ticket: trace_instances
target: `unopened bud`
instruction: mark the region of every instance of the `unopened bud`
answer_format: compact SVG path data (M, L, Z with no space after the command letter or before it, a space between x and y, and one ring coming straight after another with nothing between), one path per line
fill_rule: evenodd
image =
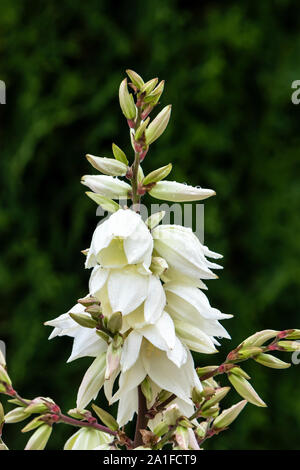
M110 339L110 336L108 334L101 330L97 330L96 333L98 336L106 342L109 343Z
M182 426L177 426L175 434L175 438L178 445L180 449L185 450L189 450L189 434L187 428L186 428Z
M164 421L166 424L171 426L176 424L178 418L182 416L182 414L177 404L171 404L173 405L169 405L163 413L164 419Z
M150 80L143 85L140 91L146 95L152 92L152 91L155 87L158 82L158 78L154 78Z
M195 386L192 390L192 401L196 404L202 403L200 402L203 401L203 391L201 391L196 387Z
M267 341L271 339L276 337L279 332L280 331L270 330L263 330L252 335L242 342L243 347L248 346L246 347L252 346L256 346L258 347L262 345Z
M151 104L153 106L157 104L163 92L164 88L164 80L160 82L154 90L143 99L143 102L147 104Z
M89 316L88 315L71 313L71 311L69 314L72 319L81 326L83 327L90 328L95 328L97 324L97 322Z
M206 417L214 417L218 416L219 412L219 406L217 405L215 405L211 407L201 411L201 416Z
M86 192L86 195L100 206L106 211L113 213L119 210L120 208L119 204L112 200L108 198L92 192Z
M161 111L149 125L145 132L146 141L147 145L151 144L162 135L168 124L170 118L171 110L171 105L168 105Z
M267 406L264 402L259 396L250 383L244 378L231 373L228 373L228 378L229 380L232 384L237 392L244 398L251 403L257 406L261 407L265 407Z
M159 276L160 276L168 269L168 265L164 258L158 257L153 257L152 260L150 267L151 272L156 275Z
M24 433L31 431L35 429L44 424L44 422L41 418L41 416L37 416L32 420L23 428L22 428L21 432Z
M108 320L107 325L108 330L114 334L120 331L122 327L122 313L120 312L115 312L110 316Z
M154 227L158 225L165 215L166 212L164 211L160 211L148 217L145 223L150 228L148 229L153 229Z
M10 378L5 368L1 365L0 366L0 382L4 383L6 385L10 386L12 383Z
M125 153L117 145L113 143L112 146L112 148L113 154L116 160L123 163L127 166L128 166L128 162L129 163Z
M70 409L68 412L68 414L72 417L76 419L81 419L85 417L85 413L89 412L87 411L89 410L83 409L73 408L75 409Z
M122 349L121 345L115 346L112 342L108 347L106 355L106 363L105 380L109 380L114 373L118 368L120 364Z
M214 420L213 427L217 429L220 429L228 427L237 417L243 409L247 403L247 400L242 400L240 402L225 410Z
M298 329L290 329L292 330L288 330L286 337L286 339L293 340L299 340L300 338L300 330Z
M119 426L117 422L113 416L101 408L93 404L92 407L95 412L102 422L112 430L115 431L119 429Z
M219 366L206 366L204 367L198 367L197 366L196 371L199 377L201 377L215 371L217 371Z
M162 421L155 427L153 431L156 436L160 437L166 433L168 431L169 427L164 421Z
M202 409L204 411L210 408L218 403L226 396L230 389L230 387L222 387L218 389L217 389L214 394L213 397L203 404Z
M104 378L106 366L106 353L104 352L99 355L93 362L86 372L84 376L78 391L77 400L77 408L83 409L89 404L91 400L96 398L104 382Z
M230 369L231 374L232 373L239 376L244 377L244 378L249 380L251 378L241 367L237 366L236 366Z
M134 137L136 141L139 141L140 139L143 135L146 129L146 128L150 121L150 118L148 118L144 121L142 121L142 122L136 131Z
M148 402L151 402L153 397L153 393L150 381L148 377L146 377L141 384L141 389L143 394Z
M143 185L147 186L146 185L160 181L168 176L172 169L172 163L153 171L144 178Z
M127 68L126 72L132 82L139 90L143 87L144 83L144 82L141 76L136 73L135 71L128 69Z
M115 176L122 176L126 175L127 171L127 165L124 163L112 158L100 157L93 156L88 154L86 157L93 167L106 175Z
M77 302L86 307L88 307L95 304L99 305L100 304L99 300L95 297L91 296L89 296L77 300Z
M197 436L202 439L206 434L208 426L208 425L207 421L203 421L197 426L196 431Z
M262 351L262 349L261 348L252 346L253 347L244 348L240 349L237 353L237 358L240 359L247 359L261 353Z
M152 197L163 200L177 202L187 202L191 201L202 200L215 195L215 191L209 189L193 187L194 186L187 185L173 181L160 181L153 186L149 193Z
M41 413L45 412L49 410L49 406L50 404L54 404L53 400L51 398L37 397L31 401L29 405L25 408L26 412L33 413Z
M126 78L121 82L119 90L119 100L122 111L126 118L131 120L135 118L136 114L136 108L132 94L131 95L128 91L127 84L127 80Z
M29 440L25 448L25 450L43 450L46 446L52 432L52 427L46 424L45 424L41 426L34 432L34 433Z
M277 343L280 349L289 352L300 351L300 342L294 341L280 341Z
M260 364L267 367L277 369L283 369L288 368L292 365L289 363L287 363L269 354L265 354L263 353L254 357L253 359Z

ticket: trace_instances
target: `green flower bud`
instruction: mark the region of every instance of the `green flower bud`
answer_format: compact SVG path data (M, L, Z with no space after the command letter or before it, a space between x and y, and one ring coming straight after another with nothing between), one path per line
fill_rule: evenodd
M87 411L89 410L83 409L73 408L75 409L70 409L68 412L68 414L72 417L76 419L81 419L85 417L85 413L89 412Z
M242 367L237 366L232 368L231 367L230 372L238 376L244 377L244 378L249 380L251 377L242 369L240 368Z
M291 330L290 330L286 337L286 339L295 340L299 340L300 338L300 330L298 329L293 329Z
M155 183L167 177L171 171L172 169L172 163L153 171L144 178L143 185L145 185L145 186L152 183Z
M134 137L136 141L140 140L140 139L143 135L150 121L150 118L148 118L144 121L142 121L142 122L136 131L134 135Z
M119 90L119 100L122 111L126 118L131 120L135 118L136 116L136 108L132 94L131 95L128 91L127 84L127 80L126 78L121 82Z
M132 83L139 89L140 89L143 87L144 83L143 79L135 71L128 69L127 68L126 72L128 75Z
M4 383L6 385L11 386L12 383L10 378L5 368L1 365L0 366L0 381ZM5 387L4 388L5 390Z
M283 369L288 368L292 365L289 363L287 363L269 354L265 354L263 353L253 357L254 360L264 366L271 368L278 369Z
M107 329L114 334L120 331L122 327L122 313L120 312L114 312L109 318L107 324Z
M163 413L163 419L166 424L170 426L171 426L175 425L177 421L182 415L182 414L177 404L171 404L173 405L169 405Z
M114 154L115 159L123 163L127 166L128 166L128 160L125 154L117 145L113 143L112 146L113 156Z
M165 81L163 79L158 85L151 93L146 96L143 100L144 103L153 105L153 106L157 104L162 94L164 89L164 85Z
M197 366L196 371L199 377L201 377L214 371L218 369L219 366L206 366L204 367L198 367Z
M96 333L98 336L102 338L105 342L109 343L110 339L110 336L108 334L101 330L97 330Z
M282 350L289 352L300 351L300 342L294 341L279 341L278 344L279 347L283 349Z
M15 423L20 422L24 420L29 417L31 413L25 411L24 407L19 407L12 410L5 415L5 422L8 423Z
M240 349L237 353L238 360L239 359L247 359L261 353L262 351L262 349L261 348L252 346L253 347L244 348Z
M230 387L222 387L218 389L217 389L213 397L203 404L202 409L204 411L210 408L218 403L226 396L230 389Z
M196 433L202 440L206 434L208 426L208 423L206 421L202 421L197 427L196 429Z
M229 408L225 410L214 420L213 427L217 429L220 429L228 427L237 417L243 409L247 403L247 400L243 400Z
M171 110L171 105L168 105L161 111L149 125L145 132L146 142L147 145L150 145L152 143L162 135L168 124L170 118Z
M189 436L188 429L182 426L177 426L175 434L175 438L178 445L180 449L185 450L189 450Z
M143 181L144 177L144 173L142 168L140 164L138 167L138 181L139 183Z
M152 91L155 87L158 82L158 78L154 78L150 80L143 85L140 91L146 95L152 92Z
M160 211L162 212L158 212L148 217L145 223L148 226L150 230L157 226L164 217L165 215L165 211Z
M168 431L169 427L164 421L162 421L155 427L153 431L156 436L160 437L166 433Z
M72 313L70 312L69 314L72 319L81 326L83 327L90 328L95 328L97 324L97 322L89 316L84 314L79 314Z
M120 205L114 201L108 198L92 192L86 192L86 195L94 201L99 205L106 211L113 213L119 210L120 209Z
M128 169L126 164L115 159L111 158L102 157L98 157L91 155L87 154L86 157L93 167L104 174L112 176L122 176L126 175Z
M51 398L47 397L38 397L30 401L29 405L25 408L26 412L33 413L43 413L49 410L47 403L52 404L50 403L54 404L53 400Z
M214 417L218 416L219 412L219 407L220 406L216 405L209 408L202 411L201 410L201 415L204 417Z
M257 346L258 347L262 345L267 341L276 337L279 332L280 331L270 330L263 330L252 335L242 342L243 347L247 346L248 347L253 346Z
M117 369L119 368L122 350L122 344L115 346L113 342L109 344L106 355L106 363L105 380L109 380Z
M116 431L119 429L119 426L117 422L113 416L101 408L93 404L92 407L95 412L102 422L111 429L111 430Z
M31 437L27 443L25 450L44 450L51 435L52 431L52 427L46 424L44 424L37 429Z
M151 401L153 397L153 393L150 381L148 377L146 377L141 384L141 389L143 394L148 402L152 402Z
M33 430L44 424L44 422L41 418L41 416L37 416L27 424L21 431L23 433L25 433Z
M259 396L250 383L243 377L241 377L231 373L228 373L228 378L238 393L244 398L251 403L257 406L261 407L265 407L267 406Z

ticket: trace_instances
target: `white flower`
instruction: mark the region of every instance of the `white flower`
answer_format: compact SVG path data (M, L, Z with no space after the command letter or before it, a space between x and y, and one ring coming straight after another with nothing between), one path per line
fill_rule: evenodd
M203 246L190 228L174 225L158 225L152 232L155 252L160 256L166 260L169 266L173 271L173 279L175 275L174 270L185 276L194 280L205 279L213 279L217 277L211 270L211 268L217 269L222 267L214 263L209 262L205 256L220 258L221 256L216 253L209 251L207 247ZM168 271L164 274L168 277Z
M55 319L45 323L45 325L54 327L54 329L49 337L51 339L57 336L69 336L74 338L72 352L67 362L70 362L81 357L87 356L92 357L96 357L102 352L106 351L107 347L106 342L99 337L95 332L95 329L85 328L81 326L70 317L69 313L78 313L83 314L90 318L89 314L85 312L85 308L82 304L77 304L66 313L61 315Z
M131 186L115 177L104 175L86 175L81 178L81 183L90 188L91 190L100 195L106 197L113 199L124 198L122 199L127 199Z
M113 436L93 428L81 428L66 441L64 448L64 450L96 450L99 446L103 446L107 445L113 441Z
M119 384L119 389L112 398L107 396L111 404L121 399L121 400L136 388L144 379L148 375L151 380L160 388L175 394L179 398L192 405L191 396L191 392L194 386L202 390L201 384L195 371L193 359L190 352L184 348L176 337L174 349L165 351L154 346L139 333L132 331L126 339L131 343L125 354L134 356L132 360L133 365L120 375ZM123 362L123 368L126 361L125 358ZM165 330L161 334L167 334ZM136 400L133 396L132 401ZM183 364L182 359L185 359Z
M131 210L120 209L109 217L105 222L97 226L93 235L91 245L87 256L86 267L90 268L95 266L97 262L103 267L112 268L120 268L129 264L142 264L147 270L151 263L151 256L153 248L153 239L146 225L143 221L140 215Z
M160 281L157 277L151 274L141 274L137 266L130 266L120 269L105 269L98 265L93 270L90 279L90 294L96 296L101 303L102 311L104 315L109 317L113 312L121 312L123 316L128 316L127 320L131 328L136 324L140 325L148 323L153 323L160 317L166 302L164 290Z
M92 400L96 398L105 381L106 361L106 352L105 352L98 355L91 365L87 370L84 376L78 391L77 398L77 409L84 409Z
M228 333L218 320L227 319L232 317L232 315L223 314L218 309L211 307L206 295L196 287L187 284L172 282L164 284L164 288L166 293L167 303L166 309L173 319L175 324L175 328L177 327L179 337L193 350L202 352L214 352L213 350L209 351L202 350L206 347L209 349L213 344L219 344L214 340L213 336L230 338Z
M155 184L155 185L149 192L152 197L163 200L178 202L183 202L201 200L205 199L216 194L213 190L190 186L185 184L179 183L175 181L161 181Z

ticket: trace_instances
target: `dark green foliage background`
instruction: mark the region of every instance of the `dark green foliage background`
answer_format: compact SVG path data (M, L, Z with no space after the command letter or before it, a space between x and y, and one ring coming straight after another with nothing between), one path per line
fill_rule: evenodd
M205 203L205 242L214 250L224 254L224 269L219 280L209 283L209 294L212 304L235 317L227 323L234 342L223 341L222 352L215 357L198 356L198 364L217 363L235 345L255 331L266 328L282 329L299 326L300 274L299 108L291 103L291 82L300 78L300 23L296 2L288 0L229 2L198 2L196 7L186 1L164 0L113 2L102 0L51 2L2 0L0 20L1 78L7 85L7 104L1 107L1 188L0 224L1 236L0 285L1 295L0 338L6 341L9 367L15 386L25 397L50 396L67 409L74 406L77 387L90 360L82 359L66 365L72 342L68 338L46 341L50 331L42 323L64 312L86 293L89 272L84 270L81 250L87 247L97 221L94 203L84 196L79 176L91 172L84 153L110 157L112 140L129 152L128 129L119 109L117 91L126 68L134 68L147 80L157 75L167 81L162 105L173 103L172 119L164 136L152 146L144 165L146 172L173 161L173 179L215 189L218 195ZM275 371L251 363L245 367L252 376L256 389L270 406L265 410L249 405L230 430L205 445L209 449L299 449L300 413L299 388L299 366L293 365L289 370ZM12 449L23 448L27 437L19 433L20 425L6 425L4 439ZM59 424L49 444L49 448L60 448L72 430ZM239 398L234 391L225 404L231 404Z

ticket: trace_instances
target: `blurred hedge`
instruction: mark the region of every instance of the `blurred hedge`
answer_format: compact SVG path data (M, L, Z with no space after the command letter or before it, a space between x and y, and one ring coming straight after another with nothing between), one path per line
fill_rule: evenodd
M216 189L218 196L205 204L205 241L211 248L224 254L224 268L219 281L210 283L209 295L214 305L236 317L227 324L234 340L233 344L224 341L221 358L228 350L254 331L265 328L299 327L300 274L299 165L299 108L291 104L291 82L299 78L300 18L295 13L296 3L290 0L198 3L171 0L119 3L103 0L51 2L13 2L2 0L0 22L1 78L7 85L7 104L1 107L1 188L0 227L2 239L0 268L1 316L0 337L6 341L9 365L16 386L26 396L49 395L67 408L74 405L76 388L89 361L84 359L65 365L72 343L67 339L46 340L50 329L43 326L43 322L64 312L86 293L88 272L84 271L80 250L87 247L97 220L93 203L85 197L79 176L90 171L84 153L109 156L112 140L129 150L127 127L118 107L117 90L126 68L134 68L147 79L157 75L167 81L162 104L173 103L172 119L167 132L152 149L145 162L146 171L171 162L175 163L174 179ZM207 448L242 449L299 449L299 371L296 366L286 371L275 371L249 366L257 390L270 406L262 410L249 405L230 431L207 443ZM5 437L11 448L22 448L26 439L13 427L5 426ZM59 425L48 448L59 448L71 431ZM207 357L199 356L199 362L207 361ZM220 359L208 358L213 363Z

